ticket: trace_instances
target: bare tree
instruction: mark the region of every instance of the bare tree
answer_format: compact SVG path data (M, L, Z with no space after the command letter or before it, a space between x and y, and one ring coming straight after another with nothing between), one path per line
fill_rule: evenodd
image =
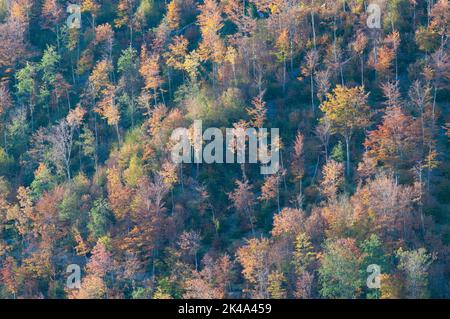
M324 120L317 125L315 129L315 133L316 135L319 139L324 149L325 156L325 160L328 161L328 149L329 141L331 134L331 124L328 120Z
M75 126L69 124L65 118L55 125L50 135L47 137L51 147L52 160L53 160L56 167L65 171L65 172L69 181L71 179L70 170L70 164L73 142L73 138L75 130Z
M256 219L254 208L256 204L255 196L252 189L253 189L252 185L245 178L243 181L235 180L236 186L234 191L228 194L229 199L232 203L232 205L238 213L248 217L253 234L254 232L254 226Z

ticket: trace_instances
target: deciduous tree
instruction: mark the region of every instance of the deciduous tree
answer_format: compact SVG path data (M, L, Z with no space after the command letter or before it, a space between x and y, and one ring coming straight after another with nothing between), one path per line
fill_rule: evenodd
M350 141L355 131L368 126L370 122L369 119L369 108L367 104L367 100L368 94L364 92L364 88L362 87L346 88L338 85L332 93L327 94L327 101L323 102L320 108L324 113L324 118L322 121L328 120L330 123L334 132L340 134L344 137L346 144L347 174L350 174Z

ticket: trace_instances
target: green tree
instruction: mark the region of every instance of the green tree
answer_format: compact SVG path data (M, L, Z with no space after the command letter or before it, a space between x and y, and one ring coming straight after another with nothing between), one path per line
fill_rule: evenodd
M156 26L157 22L158 20L159 22L160 12L159 7L155 0L141 0L139 6L137 10L137 17L140 22L142 26L150 25L151 26Z
M339 141L333 148L331 154L331 158L337 162L341 163L344 162L345 153L344 152L343 146L341 141Z
M109 208L107 199L103 198L98 198L100 199L95 200L92 208L89 213L89 222L87 226L88 229L92 238L96 240L106 235L112 220L112 214Z
M398 269L404 272L407 294L407 298L418 299L428 298L428 271L431 264L435 258L432 254L427 253L426 248L420 248L416 250L406 251L401 248L397 252L397 256L399 259Z
M3 176L11 176L13 172L12 170L14 165L14 159L6 153L4 149L1 146L0 149L0 175Z
M126 48L128 49L123 50L121 55L118 60L118 70L121 74L120 85L121 89L123 89L123 93L121 101L126 101L130 108L130 115L131 119L132 127L134 127L135 119L134 117L135 113L135 94L137 90L137 86L139 81L139 63L137 51L131 47Z
M36 93L36 84L35 80L36 72L36 67L27 61L26 66L16 72L16 77L17 85L16 83L17 94L19 101L23 105L27 105L30 110L31 122L31 126L32 132L34 129L34 112Z
M45 97L50 94L50 90L54 85L56 81L57 66L61 58L53 46L48 46L43 55L41 61L38 66L38 70L42 72L41 81L42 79L42 84L40 88L40 92L41 98Z
M30 186L32 197L35 199L39 199L45 191L49 191L53 189L57 185L57 181L55 175L49 170L45 164L40 163L38 169L36 169L34 179Z
M131 157L130 161L129 166L124 172L124 177L128 185L132 186L132 187L136 186L143 175L144 173L142 162L139 157L135 154Z
M361 244L360 247L363 257L362 267L361 271L362 275L362 278L366 278L368 274L367 271L367 267L370 265L378 265L380 268L382 274L386 274L390 272L389 266L388 259L384 251L383 244L377 235L373 234ZM377 299L379 298L381 293L380 289L375 289L367 292L366 296L370 299L376 298Z
M79 145L81 146L81 150L82 154L92 160L94 160L95 169L97 172L98 161L96 149L96 142L94 134L89 128L87 125L84 125L81 132Z
M348 238L334 240L328 240L325 245L323 254L321 258L321 264L319 270L319 281L321 285L320 292L324 298L353 299L359 297L363 283L360 274L361 264L362 260L360 251L356 245L354 239Z

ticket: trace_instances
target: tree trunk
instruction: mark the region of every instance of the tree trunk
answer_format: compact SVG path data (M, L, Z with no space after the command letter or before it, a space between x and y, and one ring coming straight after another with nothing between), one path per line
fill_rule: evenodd
M311 103L313 115L315 113L314 96L314 84L313 71L311 70L310 80L311 88Z
M315 11L311 10L311 23L312 27L313 41L314 50L316 51L317 47L316 46L316 39L315 22L314 12ZM312 3L312 7L314 7L314 0L312 0L311 5Z
M119 148L121 145L121 140L120 135L118 122L117 124L116 122L115 127L118 140Z
M286 88L286 57L284 57L283 66L283 94L285 94Z
M278 212L279 214L281 210L280 209L280 193L279 184L279 180L277 180L277 204Z
M362 53L360 57L361 63L361 86L364 86L364 57Z
M349 149L350 137L348 136L345 137L346 147L346 154L347 169L346 172L348 177L350 174L350 151Z

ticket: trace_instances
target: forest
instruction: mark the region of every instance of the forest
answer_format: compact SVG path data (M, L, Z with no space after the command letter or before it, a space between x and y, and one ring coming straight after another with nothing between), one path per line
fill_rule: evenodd
M407 299L450 298L450 73L449 44L450 4L445 0L0 0L0 299ZM175 163L171 158L172 132L181 126L190 130L199 119L205 128L279 129L279 138L272 140L271 151L279 151L279 168L275 174L261 174L259 163Z

